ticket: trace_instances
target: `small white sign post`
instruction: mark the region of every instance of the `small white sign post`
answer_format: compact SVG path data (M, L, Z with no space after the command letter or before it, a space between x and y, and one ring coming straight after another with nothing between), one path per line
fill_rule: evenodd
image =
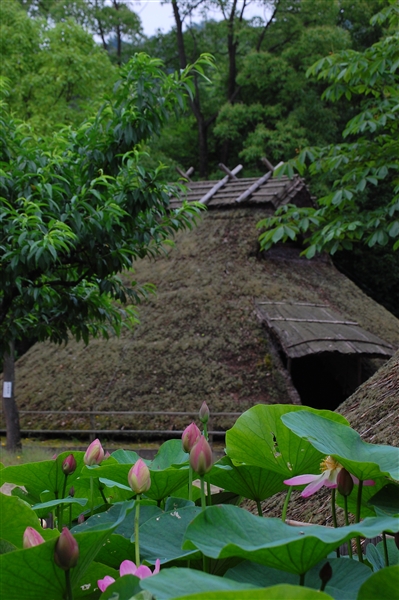
M3 384L3 398L7 399L12 398L12 382L8 381L4 381Z

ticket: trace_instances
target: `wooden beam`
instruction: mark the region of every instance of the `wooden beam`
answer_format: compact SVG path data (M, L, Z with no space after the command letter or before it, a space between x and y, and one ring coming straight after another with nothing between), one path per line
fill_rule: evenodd
M234 180L238 180L238 179L232 171L222 163L219 163L218 165L220 169L226 173L230 178Z
M191 182L190 176L194 171L194 167L190 167L185 173L183 170L176 166L176 171L184 178Z
M273 169L268 172L259 179L236 199L237 203L241 202L245 200L249 197L270 178L273 174ZM283 162L281 162L275 167L277 168L283 164Z
M210 200L216 193L219 189L220 189L229 181L230 177L230 175L226 175L223 179L216 183L199 201L200 203L207 204ZM235 175L241 171L243 167L240 163L233 169L231 173Z
M266 157L262 157L261 160L264 165L271 171L274 171L275 169L275 168Z

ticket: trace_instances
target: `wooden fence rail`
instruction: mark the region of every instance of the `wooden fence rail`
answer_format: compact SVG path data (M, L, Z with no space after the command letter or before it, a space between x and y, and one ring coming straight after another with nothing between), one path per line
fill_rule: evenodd
M134 438L151 438L155 437L162 438L176 438L181 437L183 430L126 429L104 429L100 426L96 426L94 419L96 415L119 416L124 416L128 417L137 416L145 416L149 417L154 416L198 416L198 411L178 411L172 412L166 411L97 411L93 410L79 411L72 410L64 411L51 410L47 411L33 410L20 410L19 415L78 415L90 417L90 429L21 429L21 435L88 435L91 442L99 434L113 436L124 436L128 435ZM224 437L226 431L212 430L210 427L212 420L218 417L226 417L237 418L243 413L239 412L217 412L211 414L208 424L208 433L211 441L216 437ZM0 435L6 434L6 429L0 427Z

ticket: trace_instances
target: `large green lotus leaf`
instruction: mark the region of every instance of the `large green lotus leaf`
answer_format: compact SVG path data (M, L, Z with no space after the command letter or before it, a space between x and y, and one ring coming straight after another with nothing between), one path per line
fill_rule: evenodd
M163 470L174 465L179 465L188 462L189 455L183 450L181 439L172 439L163 443L160 448L151 464L151 470Z
M65 480L65 476L62 470L62 463L65 458L71 454L73 454L77 463L77 468L73 474L68 475L66 490L69 490L71 486L75 486L76 481L80 475L83 465L83 460L84 452L75 451L71 452L66 451L62 453L55 459L51 460L6 467L0 471L0 486L4 483L12 483L23 486L31 496L35 498L36 504L41 501L40 495L45 489L55 494L54 497L61 496Z
M321 585L320 570L328 561L331 566L332 570L332 577L328 583L325 591L336 600L356 600L358 591L363 582L371 575L370 568L363 564L356 561L332 558L334 559L324 559L307 572L305 578L305 586L319 591ZM242 583L250 583L256 587L268 587L283 583L294 585L299 585L299 576L295 574L290 573L248 561L244 561L235 567L230 569L226 573L226 577L233 579Z
M35 512L24 502L17 497L0 494L0 538L9 542L18 548L22 548L23 536L26 527L32 527L40 533L44 539L48 540L57 536L58 533L50 529L42 529L39 523L39 520Z
M110 459L114 459L117 463L122 464L127 464L131 466L141 457L137 453L133 451L129 451L121 449L118 449L112 453ZM144 462L148 464L151 461L144 460Z
M347 422L341 415L328 411L319 411L302 406L286 405L256 405L241 415L232 428L226 432L226 453L234 462L245 463L274 471L281 474L286 478L305 473L314 473L319 472L320 463L324 455L307 442L296 436L281 420L282 416L292 412L294 416L309 410L335 420L346 426Z
M56 500L52 500L45 502L33 505L32 509L36 511L40 511L46 508L48 513L48 509L50 509L60 505L65 505L78 504L81 508L87 504L88 500L87 498L83 498L67 497L67 498Z
M399 484L389 483L384 485L381 489L374 488L374 493L368 500L368 504L372 506L375 511L380 515L386 514L389 515L399 515Z
M357 600L394 600L398 598L399 566L393 566L382 569L371 576L360 588Z
M191 522L201 511L200 507L192 506L173 510L154 517L145 522L140 528L139 532L140 538L140 553L143 558L154 564L158 558L164 563L173 560L191 557L198 552L190 550L182 550L182 543L187 527Z
M107 575L112 577L115 579L119 577L119 571L111 568L108 566L99 562L95 562L93 561L76 586L74 593L74 600L87 599L87 600L96 599L99 597L99 590L97 582L99 579L103 579Z
M103 592L100 597L100 600L131 600L134 595L140 592L140 580L136 577L132 575L124 575L126 576L120 577Z
M385 563L385 559L384 546L382 541L375 546L371 543L367 545L366 551L366 555L367 559L372 566L374 571L377 571L387 566ZM391 538L386 539L388 558L388 566L393 566L399 564L399 551L395 543L395 540Z
M375 518L368 518L357 524L335 529L314 525L301 528L287 525L279 519L258 517L240 508L230 505L206 507L187 528L182 549L198 549L205 555L216 559L234 556L260 563L275 568L298 574L305 573L336 548L348 540L358 535L368 538L374 537L382 531L397 531L399 527L399 520L393 517Z
M299 413L292 413L286 414L281 417L286 426L301 438L308 440L314 447L325 455L330 455L337 459L347 470L361 480L373 479L384 476L389 476L394 479L399 480L399 448L386 445L371 444L363 441L358 433L350 428L307 410Z
M108 537L96 556L96 561L97 561L118 570L121 563L125 560L130 560L135 561L135 545L131 543L129 539L119 534L113 533Z
M1 590L1 597L10 600L51 600L59 600L65 596L65 573L54 563L54 550L57 539L53 539L47 542L31 548L8 553L0 556ZM99 525L96 529L83 533L73 534L79 545L79 558L77 566L71 570L71 583L73 588L77 587L84 576L97 553L113 530L122 522L125 516L125 510L122 506L119 518L111 525Z
M240 591L222 591L197 594L176 598L173 600L331 600L331 596L323 592L316 592L310 588L288 585L279 585L272 588Z
M207 592L219 590L249 590L254 587L250 584L237 582L224 577L220 577L189 568L171 568L167 569L162 569L158 575L141 580L140 586L144 589L151 592L158 600L168 600L194 593Z
M286 489L286 485L283 483L284 475L273 471L256 466L240 464L234 465L230 458L226 456L219 460L213 467L209 475L211 483L224 489L244 497L257 501L261 501L272 496L278 492Z

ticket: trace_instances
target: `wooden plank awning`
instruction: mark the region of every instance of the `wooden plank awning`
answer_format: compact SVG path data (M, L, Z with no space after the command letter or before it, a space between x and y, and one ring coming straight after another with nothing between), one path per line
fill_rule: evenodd
M285 176L278 178L270 172L259 178L234 178L227 176L219 180L197 181L189 181L185 182L187 193L178 198L171 198L169 206L173 209L181 206L183 200L206 203L209 208L225 208L241 206L256 206L265 205L274 210L280 206L292 202L299 206L311 206L312 202L310 194L304 181L296 175L291 179ZM236 174L237 167L231 172Z
M377 336L363 329L355 320L347 318L341 313L327 305L321 304L262 301L255 301L258 316L278 340L285 354L290 358L298 358L306 355L327 352L334 352L346 354L368 355L374 357L389 357L393 355L395 350L390 344Z

